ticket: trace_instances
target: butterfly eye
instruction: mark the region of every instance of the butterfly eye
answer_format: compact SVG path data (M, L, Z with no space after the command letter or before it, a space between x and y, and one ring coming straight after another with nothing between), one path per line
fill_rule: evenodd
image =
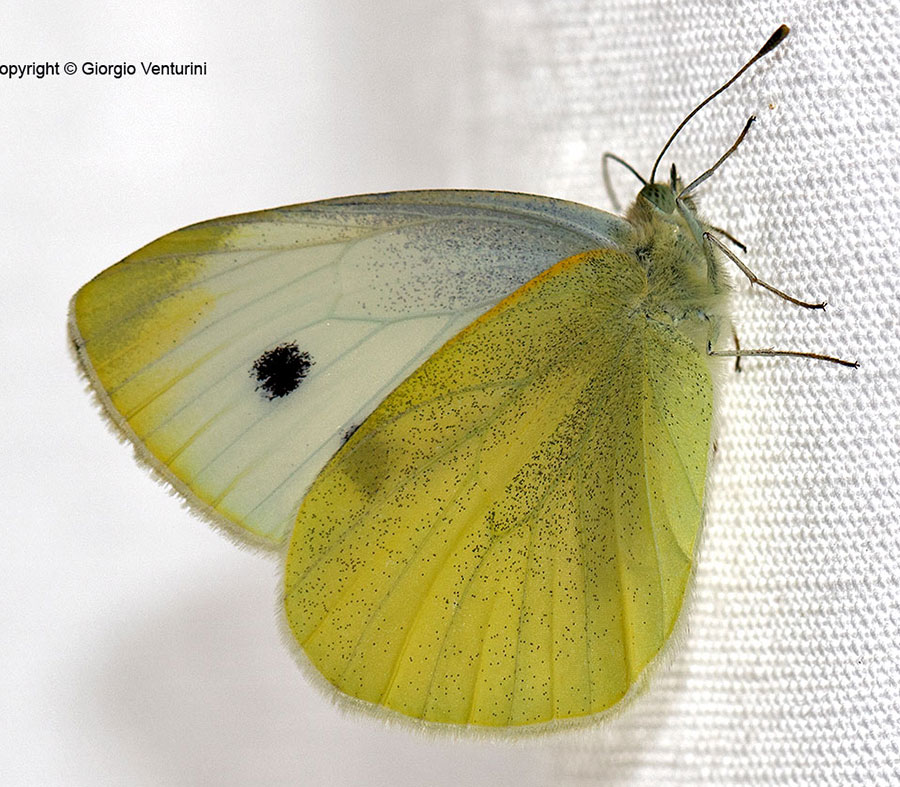
M657 183L651 183L641 189L639 196L650 202L653 206L662 212L667 214L671 214L675 211L676 204L674 192L668 185Z

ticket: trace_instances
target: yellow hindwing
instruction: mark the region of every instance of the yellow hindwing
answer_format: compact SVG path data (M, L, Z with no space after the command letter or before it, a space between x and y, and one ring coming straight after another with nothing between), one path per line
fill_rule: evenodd
M710 428L712 387L705 360L665 317L648 312L646 273L632 256L602 249L567 258L514 293L450 341L386 398L321 472L300 507L286 564L285 607L290 629L313 664L340 691L420 719L461 724L522 725L580 716L611 708L627 692L670 635L682 603L700 522Z

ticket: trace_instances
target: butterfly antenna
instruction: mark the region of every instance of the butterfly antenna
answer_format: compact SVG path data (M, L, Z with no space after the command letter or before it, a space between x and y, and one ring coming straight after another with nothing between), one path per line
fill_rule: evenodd
M616 195L610 178L608 162L613 161L619 164L632 173L645 186L649 184L635 168L622 158L610 152L604 152L602 159L602 174L605 186L614 208L617 211L621 209L621 205Z
M758 60L774 50L788 35L790 28L786 25L782 24L770 37L760 50L737 71L729 80L700 103L683 119L668 139L659 154L653 166L650 177L650 183L655 182L655 175L661 160L673 141L688 122L705 106L734 83L744 72Z
M737 139L733 144L719 159L715 164L699 176L687 186L678 193L677 198L680 199L687 195L711 176L719 167L726 160L735 152L746 136L751 126L756 120L756 115L751 115ZM673 191L675 187L673 183Z

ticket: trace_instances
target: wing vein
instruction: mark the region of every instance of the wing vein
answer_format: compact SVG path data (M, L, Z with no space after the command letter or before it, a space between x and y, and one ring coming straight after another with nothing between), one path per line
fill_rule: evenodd
M278 255L307 249L324 248L329 246L354 245L360 241L369 240L394 231L408 229L431 223L427 221L418 221L407 224L389 227L355 238L313 243L306 245L279 247L255 247L248 249L230 248L216 249L208 252L174 253L153 256L141 262L145 264L158 264L162 262L184 258L228 256L241 253L262 252L260 255L230 267L221 269L201 278L192 279L188 286L179 287L170 291L165 294L142 303L140 307L120 316L117 320L108 323L94 335L100 337L116 329L123 323L146 312L165 300L192 289L198 289L220 277L225 276L248 266L257 265ZM311 270L305 272L295 282L334 263L330 258ZM339 251L338 258L342 255Z
M663 635L665 631L666 609L666 600L658 536L656 530L653 501L650 489L650 483L648 462L649 454L647 440L647 436L649 416L648 410L652 393L648 387L648 383L646 351L646 342L642 342L642 358L645 372L641 375L642 383L642 406L641 433L643 486L646 502L651 535L653 541L660 595L660 605L661 609L660 622L660 634Z
M593 682L591 652L591 641L589 605L589 586L588 563L586 544L587 535L586 530L587 517L584 505L584 484L583 473L572 473L573 481L576 491L576 506L578 521L582 526L578 528L579 544L581 555L581 568L583 587L585 654L588 694L588 707L593 709Z
M694 499L697 509L700 510L701 506L700 497L695 488L682 456L670 427L665 418L660 418L676 455ZM661 344L659 337L653 334L656 341ZM655 390L652 394L655 400Z
M477 426L450 442L448 446L437 453L419 469L399 480L392 489L385 492L379 505L386 505L403 488L417 479L422 472L454 451L469 437L490 421L494 421L512 408L523 385L517 382L512 384L513 391L508 399L499 403L492 412L483 417ZM509 381L500 382L458 389L434 398L431 402L449 399L461 392L472 390L484 390L501 387L507 387L511 385ZM571 344L563 356L556 359L548 358L541 369L545 370L555 363L562 364L581 347L589 342L593 333L581 341ZM354 522L344 530L343 538L350 536L374 510L364 510L356 515ZM410 413L415 412L421 405L406 408L381 424L380 429L389 426ZM324 553L318 559L325 559L340 547L343 540L339 539ZM355 450L359 450L364 446L371 435L366 435L356 446ZM543 372L538 371L528 379L542 376ZM312 565L306 570L311 571Z
M614 489L612 502L613 516L613 532L616 543L615 555L621 610L620 620L622 629L623 655L629 686L635 678L631 651L632 643L628 639L629 617L628 604L625 587L623 562L621 553L622 547L620 533L620 508L618 498Z
M253 298L236 305L205 324L200 329L193 332L181 342L157 356L153 361L135 372L110 391L111 396L139 373L152 369L162 363L174 352L190 345L217 328L221 328L230 320L250 309L277 293L295 287L324 268L334 265L339 265L341 260L352 249L352 244L346 244L333 258L326 261L312 270L307 271L285 282L278 282L272 287ZM272 321L275 316L271 311L261 310L262 314L246 333ZM140 343L139 339L120 349L119 355L109 358L104 365L112 362L135 346ZM316 298L306 298L292 304L292 308L296 309L306 303L313 302ZM330 314L338 301L340 296L335 296L331 299ZM229 342L223 342L219 346L228 346ZM180 292L191 288L183 288Z
M459 481L451 497L443 504L434 517L433 523L416 548L393 583L370 613L347 660L347 669L352 661L358 650L369 624L391 596L408 573L415 560L421 553L428 538L441 521L441 515L453 504L459 500L463 488L472 481L474 469ZM382 695L382 702L393 686L399 669L400 661L405 653L411 635L423 607L429 596L429 592L437 580L437 573L429 584L428 591L422 594L408 626L390 676ZM466 527L461 527L452 543L447 546L447 553L451 553ZM328 616L326 615L308 636L306 642L319 630ZM336 605L340 603L340 596Z

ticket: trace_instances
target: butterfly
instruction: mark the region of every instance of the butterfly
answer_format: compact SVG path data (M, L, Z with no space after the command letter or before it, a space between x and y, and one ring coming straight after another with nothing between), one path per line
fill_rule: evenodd
M634 690L673 632L692 573L710 451L715 356L804 353L713 349L730 330L725 258L732 258L752 280L794 301L752 275L698 212L693 192L737 147L750 127L712 168L685 187L673 167L668 182L654 179L664 153L685 122L788 34L783 25L737 74L686 117L662 150L649 176L640 191L625 217L549 197L490 191L411 191L341 198L216 219L180 229L145 246L84 285L71 301L69 331L77 359L109 419L132 441L139 459L184 496L195 511L243 543L280 550L285 558L283 610L301 661L359 707L387 710L427 722L495 728L559 723L612 709Z

